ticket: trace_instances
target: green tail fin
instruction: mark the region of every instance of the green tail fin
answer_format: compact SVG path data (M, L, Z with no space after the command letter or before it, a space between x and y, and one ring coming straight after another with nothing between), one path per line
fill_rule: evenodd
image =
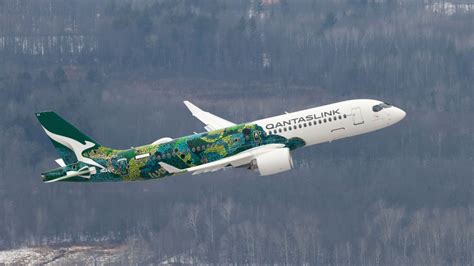
M82 152L93 147L101 146L97 142L80 131L57 114L54 112L40 112L35 115L55 147L60 157L67 165L81 160L82 156Z

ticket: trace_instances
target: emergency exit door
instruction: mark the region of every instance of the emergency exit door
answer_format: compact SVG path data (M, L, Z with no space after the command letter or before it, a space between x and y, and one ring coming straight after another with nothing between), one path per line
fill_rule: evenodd
M362 115L361 108L359 107L354 107L353 109L352 107L352 111L353 123L355 125L359 125L364 123L363 117Z

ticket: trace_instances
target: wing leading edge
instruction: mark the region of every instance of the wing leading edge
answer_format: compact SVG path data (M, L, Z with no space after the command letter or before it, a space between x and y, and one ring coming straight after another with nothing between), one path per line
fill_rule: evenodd
M196 106L190 102L188 101L183 101L186 106L191 112L193 116L194 116L206 125L205 128L208 131L210 131L224 128L234 126L235 124L231 122L217 116L211 113L205 111Z
M227 167L237 167L249 164L258 155L277 149L286 147L284 144L268 144L262 146L256 147L232 156L216 161L197 166L192 167L184 169L179 169L175 167L162 162L159 163L165 170L173 174L183 173L188 172L192 172L193 175L210 172L212 172L223 169Z

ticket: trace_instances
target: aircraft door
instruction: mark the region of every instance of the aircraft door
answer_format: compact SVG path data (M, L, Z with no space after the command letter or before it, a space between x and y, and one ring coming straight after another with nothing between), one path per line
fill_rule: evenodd
M353 109L352 107L352 111L353 123L355 125L359 125L364 123L363 117L362 115L361 108L359 107L354 107Z

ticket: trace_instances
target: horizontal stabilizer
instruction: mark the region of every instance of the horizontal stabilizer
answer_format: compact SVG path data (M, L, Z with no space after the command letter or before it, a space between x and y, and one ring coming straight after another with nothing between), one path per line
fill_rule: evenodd
M77 171L67 171L63 176L55 177L62 172L57 170L63 170L61 169L56 169L49 172L45 173L42 175L45 183L49 183L66 180L67 179L78 176L83 178L90 179L91 175L96 174L96 167L91 167L85 166L83 167Z
M63 159L59 158L55 160L56 163L61 167L67 166L66 165L66 164Z

